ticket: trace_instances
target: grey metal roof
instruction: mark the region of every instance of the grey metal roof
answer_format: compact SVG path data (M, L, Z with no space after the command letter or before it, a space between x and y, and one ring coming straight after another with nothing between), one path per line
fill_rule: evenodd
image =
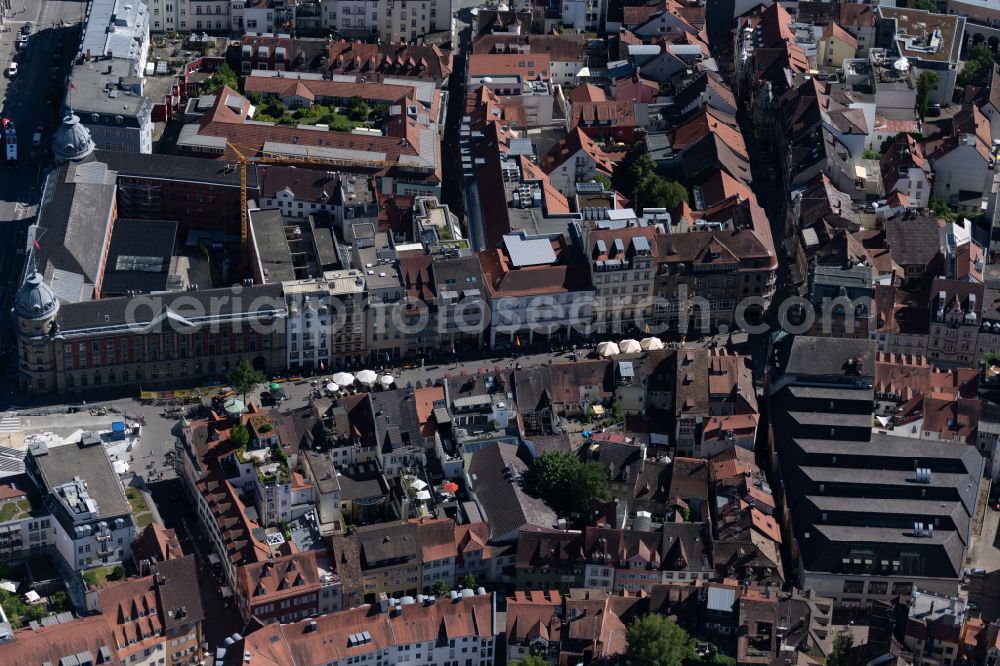
M148 48L148 8L141 0L90 0L88 7L88 14L81 43L81 54L102 55L112 55L116 58L129 59L137 63L142 57L144 48Z
M503 240L505 248L513 266L520 267L550 264L556 262L556 256L551 244L551 240L546 237L529 237L523 234L510 234L504 235Z
M648 240L645 236L637 235L631 239L633 251L638 252L647 252L652 250Z
M708 610L716 612L733 612L736 598L736 589L725 587L712 586L708 588L707 607Z

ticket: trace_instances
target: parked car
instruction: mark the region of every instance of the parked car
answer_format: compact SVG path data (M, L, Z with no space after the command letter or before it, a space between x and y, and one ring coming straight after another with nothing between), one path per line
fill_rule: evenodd
M935 103L930 105L927 110L926 115L928 117L937 117L941 116L942 112L942 108L940 104Z
M32 23L29 21L23 24L19 32L23 35L30 35L32 28Z
M21 34L18 38L17 43L17 48L22 49L27 47L29 41L29 37L25 34Z
M6 71L7 76L11 79L15 78L18 72L18 66L17 62L11 62L9 66Z

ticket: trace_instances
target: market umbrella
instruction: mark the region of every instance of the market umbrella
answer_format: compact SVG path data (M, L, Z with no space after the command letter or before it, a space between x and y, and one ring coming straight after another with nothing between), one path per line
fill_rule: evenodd
M597 345L597 351L600 356L605 357L609 357L621 353L618 345L613 342L602 342Z
M351 374L346 372L340 372L335 374L332 378L333 381L341 387L347 387L353 384L356 378Z
M380 384L384 387L388 387L393 384L394 378L390 375L381 375L378 380Z
M331 392L335 392L339 390L339 387L337 383L333 382L330 382L326 384L326 391Z
M224 403L224 410L228 416L235 418L242 414L245 410L245 404L240 400L236 398L231 398Z
M443 485L443 489L447 492L451 493L455 493L459 488L458 484L451 481L446 481Z
M375 372L367 369L361 371L356 374L357 381L363 384L368 385L372 385L377 381L377 376Z
M647 351L660 350L664 348L663 342L658 337L646 337L639 342L642 349Z
M281 387L280 386L277 382L274 382L270 383L270 389L273 390L278 389Z
M618 346L622 354L627 354L636 353L642 350L640 343L633 339L626 339L619 342Z

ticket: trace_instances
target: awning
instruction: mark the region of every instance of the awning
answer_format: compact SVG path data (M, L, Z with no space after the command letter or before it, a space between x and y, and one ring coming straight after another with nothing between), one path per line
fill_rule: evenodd
M430 492L426 490L422 490L416 493L416 499L421 500L430 500L431 498Z
M221 561L217 554L213 553L209 553L209 559L208 557L210 564L215 565L219 564L222 562Z
M604 415L605 411L604 407L600 405L594 405L590 408L595 416L600 416Z
M867 179L867 173L865 167L861 165L855 165L855 177L859 179Z
M425 489L428 484L421 479L417 478L412 481L411 484L415 490L419 491Z

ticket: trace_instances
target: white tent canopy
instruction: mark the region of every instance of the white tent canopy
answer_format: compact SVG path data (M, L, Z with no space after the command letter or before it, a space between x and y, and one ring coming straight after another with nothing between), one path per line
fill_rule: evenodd
M335 382L330 382L326 384L326 391L331 392L335 392L339 390L339 385Z
M640 340L640 346L642 349L647 351L660 350L664 348L663 342L658 337L648 337Z
M335 383L342 387L346 387L351 385L355 382L355 378L352 374L345 372L337 372L332 378Z
M639 342L633 339L625 339L620 341L618 345L621 353L626 354L636 353L642 350Z
M613 342L602 342L597 345L597 351L600 356L605 357L609 357L621 353L618 345Z
M394 378L390 375L381 375L378 380L383 387L387 387L393 384Z
M375 372L367 369L361 371L356 374L357 381L363 384L368 385L372 385L377 381L377 376Z

